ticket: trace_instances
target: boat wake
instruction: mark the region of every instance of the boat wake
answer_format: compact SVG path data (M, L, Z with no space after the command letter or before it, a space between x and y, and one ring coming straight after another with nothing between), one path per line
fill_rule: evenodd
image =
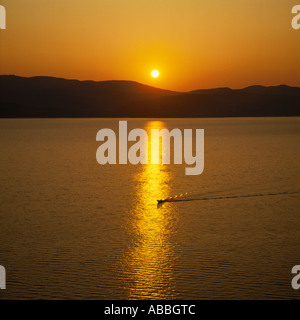
M206 193L206 196L193 194L195 195L184 193L186 194L181 194L178 196L170 197L165 199L159 200L157 200L157 205L158 209L160 207L164 204L168 202L173 202L194 201L205 201L212 200L233 199L240 198L261 197L271 196L284 195L288 195L299 194L300 192L300 191L293 191L277 192L273 192L246 194L230 194L228 195L224 194L220 194L220 192L218 196L218 192L215 191L213 192Z

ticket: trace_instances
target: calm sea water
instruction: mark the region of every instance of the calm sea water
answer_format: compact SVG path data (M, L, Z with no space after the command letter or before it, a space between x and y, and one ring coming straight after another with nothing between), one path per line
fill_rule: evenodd
M99 145L95 135L100 128L111 128L118 132L118 119L60 119L0 120L0 178L0 265L5 266L7 273L7 290L0 290L0 298L21 299L199 299L255 299L300 298L300 293L291 288L291 268L300 262L300 236L299 201L300 179L300 118L248 118L244 119L170 119L161 121L142 119L128 120L129 130L133 128L201 128L205 129L205 170L200 176L185 176L185 165L99 165L96 161L96 151ZM209 200L168 203L157 209L156 200L187 192L199 199L203 196ZM255 197L238 197L244 195L287 192L288 193ZM217 195L222 199L213 199Z

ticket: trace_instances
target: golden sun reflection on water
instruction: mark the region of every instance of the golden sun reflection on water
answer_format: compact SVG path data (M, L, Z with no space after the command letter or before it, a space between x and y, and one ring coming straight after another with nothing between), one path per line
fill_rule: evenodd
M174 253L174 235L176 231L177 220L174 207L167 205L157 208L157 200L169 196L170 192L169 182L171 178L171 174L168 170L167 166L160 164L141 165L141 171L136 174L136 192L134 196L134 206L130 212L128 224L128 231L132 233L133 242L123 264L127 284L129 292L129 299L170 299L174 298L174 277L173 273ZM149 130L153 128L160 129L164 127L164 123L159 121L149 121L144 129ZM148 143L149 157L151 157L150 143ZM150 131L148 134L150 140Z

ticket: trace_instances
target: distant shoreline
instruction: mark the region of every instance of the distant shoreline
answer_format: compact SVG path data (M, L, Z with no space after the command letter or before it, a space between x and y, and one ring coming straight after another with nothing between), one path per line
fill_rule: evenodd
M0 76L0 118L202 118L289 117L300 116L300 88L283 85L266 87L257 85L239 89L222 88L194 90L190 92L181 93L157 88L131 81L89 81L69 80L51 77L33 77L29 78L16 76L5 76Z
M43 117L20 117L18 118L0 117L0 120L57 120L62 119L60 120L65 120L84 119L82 120L91 119L95 119L113 120L117 119L121 120L125 119L126 120L133 120L137 119L142 120L144 119L147 120L151 119L156 120L170 120L191 119L243 119L272 118L300 118L300 116L258 116L256 117L179 117L168 118L164 117L157 118L151 117L148 118L144 117L47 117L49 118Z

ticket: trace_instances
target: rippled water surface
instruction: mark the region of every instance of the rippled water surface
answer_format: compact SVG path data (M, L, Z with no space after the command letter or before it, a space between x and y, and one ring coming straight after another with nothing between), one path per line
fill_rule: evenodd
M118 119L54 119L0 120L0 143L1 147L0 166L0 265L5 266L7 274L7 290L0 290L0 298L23 299L77 299L256 299L299 298L299 292L291 289L292 267L300 262L300 235L299 202L300 118L248 118L244 119L182 119L154 120L140 119L128 120L128 129L143 128L148 131L153 128L205 129L205 168L203 174L196 176L185 176L185 165L99 165L96 160L96 151L100 143L95 140L98 129L111 128L118 132ZM158 208L156 200L187 193L192 201L168 202Z

